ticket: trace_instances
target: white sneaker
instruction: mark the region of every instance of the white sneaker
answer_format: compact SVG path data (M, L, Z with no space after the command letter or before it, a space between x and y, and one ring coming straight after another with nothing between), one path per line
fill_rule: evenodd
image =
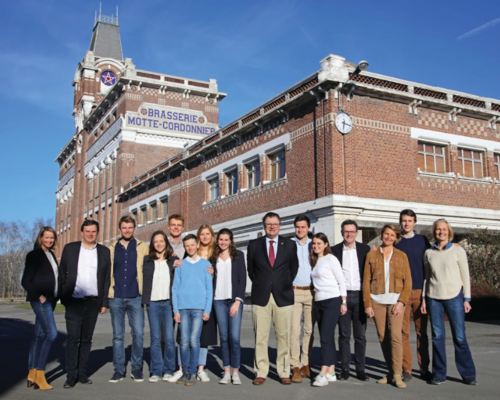
M171 380L172 376L171 374L164 374L162 378L163 381L168 382L169 380L170 378Z
M183 371L181 370L177 370L167 381L167 382L172 383L176 383L183 375Z
M328 380L326 376L322 374L319 374L315 379L312 385L318 387L328 386Z
M201 381L202 383L206 383L210 382L210 379L206 372L204 370L197 372L197 379Z
M219 384L223 384L225 385L231 382L231 377L229 373L225 372L224 371L222 379L219 382Z
M234 373L232 377L232 381L233 385L241 385L242 383L242 382L240 378L239 373Z
M159 382L160 379L159 376L154 375L150 377L149 378L149 382L151 383L155 383Z
M326 379L327 377L328 382L333 382L337 381L337 378L335 373L331 375L330 374L326 374Z

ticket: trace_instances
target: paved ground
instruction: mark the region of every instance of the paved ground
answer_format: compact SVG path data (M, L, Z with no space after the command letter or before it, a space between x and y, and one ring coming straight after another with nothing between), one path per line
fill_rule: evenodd
M390 385L377 385L374 380L386 372L376 335L374 323L370 323L367 332L367 371L372 380L363 384L352 377L347 382L336 382L324 388L313 388L306 382L285 387L277 381L277 377L273 372L264 386L256 387L251 384L253 377L253 334L250 311L245 311L242 332L242 386L216 384L222 370L219 348L215 347L209 351L208 372L212 382L189 387L161 382L154 384L146 382L136 383L129 378L117 384L111 384L107 381L112 375L111 325L109 313L99 318L94 337L93 349L90 358L89 373L94 383L88 386L78 385L70 390L62 389L65 378L63 369L65 332L64 314L56 313L56 321L60 334L52 349L46 373L55 390L44 392L26 388L27 365L27 353L33 330L34 315L30 309L21 309L12 304L0 304L0 399L18 400L47 398L54 399L93 399L122 400L143 398L148 399L228 399L249 400L257 396L264 399L308 400L354 398L361 400L385 399L389 400L414 399L451 399L455 400L488 399L500 399L500 383L500 321L467 323L467 334L478 373L479 387L470 387L462 384L454 364L451 336L447 341L449 371L447 382L439 387L431 386L416 378L409 383L407 390L400 390ZM144 373L148 377L149 347L149 328L146 320ZM320 355L317 332L312 362L314 371L318 371ZM275 340L270 343L271 361L275 356ZM132 338L127 333L126 341L129 346ZM131 356L128 348L127 357Z

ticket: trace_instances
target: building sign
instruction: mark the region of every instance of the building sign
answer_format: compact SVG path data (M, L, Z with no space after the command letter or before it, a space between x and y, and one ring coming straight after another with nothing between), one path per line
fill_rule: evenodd
M191 110L148 103L143 103L139 108L138 112L126 112L126 126L159 131L165 131L179 133L210 135L216 131L216 124L208 123L206 118L201 111Z

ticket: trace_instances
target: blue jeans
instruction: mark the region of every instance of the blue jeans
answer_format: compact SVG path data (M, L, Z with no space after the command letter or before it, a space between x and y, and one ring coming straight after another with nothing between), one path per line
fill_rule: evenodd
M57 329L54 319L53 312L56 303L46 300L44 303L32 301L30 303L36 317L35 322L35 335L31 343L29 354L28 369L45 370L48 356L52 343L57 339Z
M125 350L124 345L125 323L125 315L127 313L132 335L132 340L131 363L132 371L138 370L142 371L143 359L143 345L144 323L144 311L141 303L142 299L140 295L134 298L113 298L109 299L109 306L111 314L111 319L113 330L113 362L114 370L125 375Z
M198 363L198 366L202 366L205 367L206 365L208 353L208 348L206 347L200 347ZM177 348L177 352L178 362L180 366L182 366L182 362L181 349L179 345Z
M214 300L214 305L219 331L222 356L223 368L229 368L230 366L234 369L239 369L240 365L241 348L240 347L240 334L242 321L243 307L243 303L240 303L238 314L232 317L229 316L229 311L234 303L231 299L226 300Z
M472 380L476 379L476 371L470 350L466 339L464 319L465 319L463 291L461 291L457 297L449 300L439 300L426 297L427 309L429 311L431 324L433 345L433 374L434 378L440 381L446 380L447 369L445 340L444 311L447 313L449 320L452 333L455 351L455 360L456 366L463 380Z
M180 342L181 350L183 371L188 374L196 375L200 351L200 339L203 322L203 310L199 309L181 309L180 311L181 323L179 324L181 335L181 344Z
M147 308L148 317L150 328L150 353L151 357L150 370L151 375L161 376L164 374L173 374L175 369L175 343L172 306L170 300L165 301L151 301ZM161 336L162 326L163 326L165 349L164 357L162 357L161 342Z

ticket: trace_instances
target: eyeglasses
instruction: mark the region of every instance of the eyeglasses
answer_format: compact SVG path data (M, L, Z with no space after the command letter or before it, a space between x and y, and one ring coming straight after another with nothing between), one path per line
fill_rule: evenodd
M278 223L270 224L272 223L266 223L265 226L268 227L277 227L281 225Z
M357 234L357 231L343 231L344 234L348 234L349 235L353 234Z

